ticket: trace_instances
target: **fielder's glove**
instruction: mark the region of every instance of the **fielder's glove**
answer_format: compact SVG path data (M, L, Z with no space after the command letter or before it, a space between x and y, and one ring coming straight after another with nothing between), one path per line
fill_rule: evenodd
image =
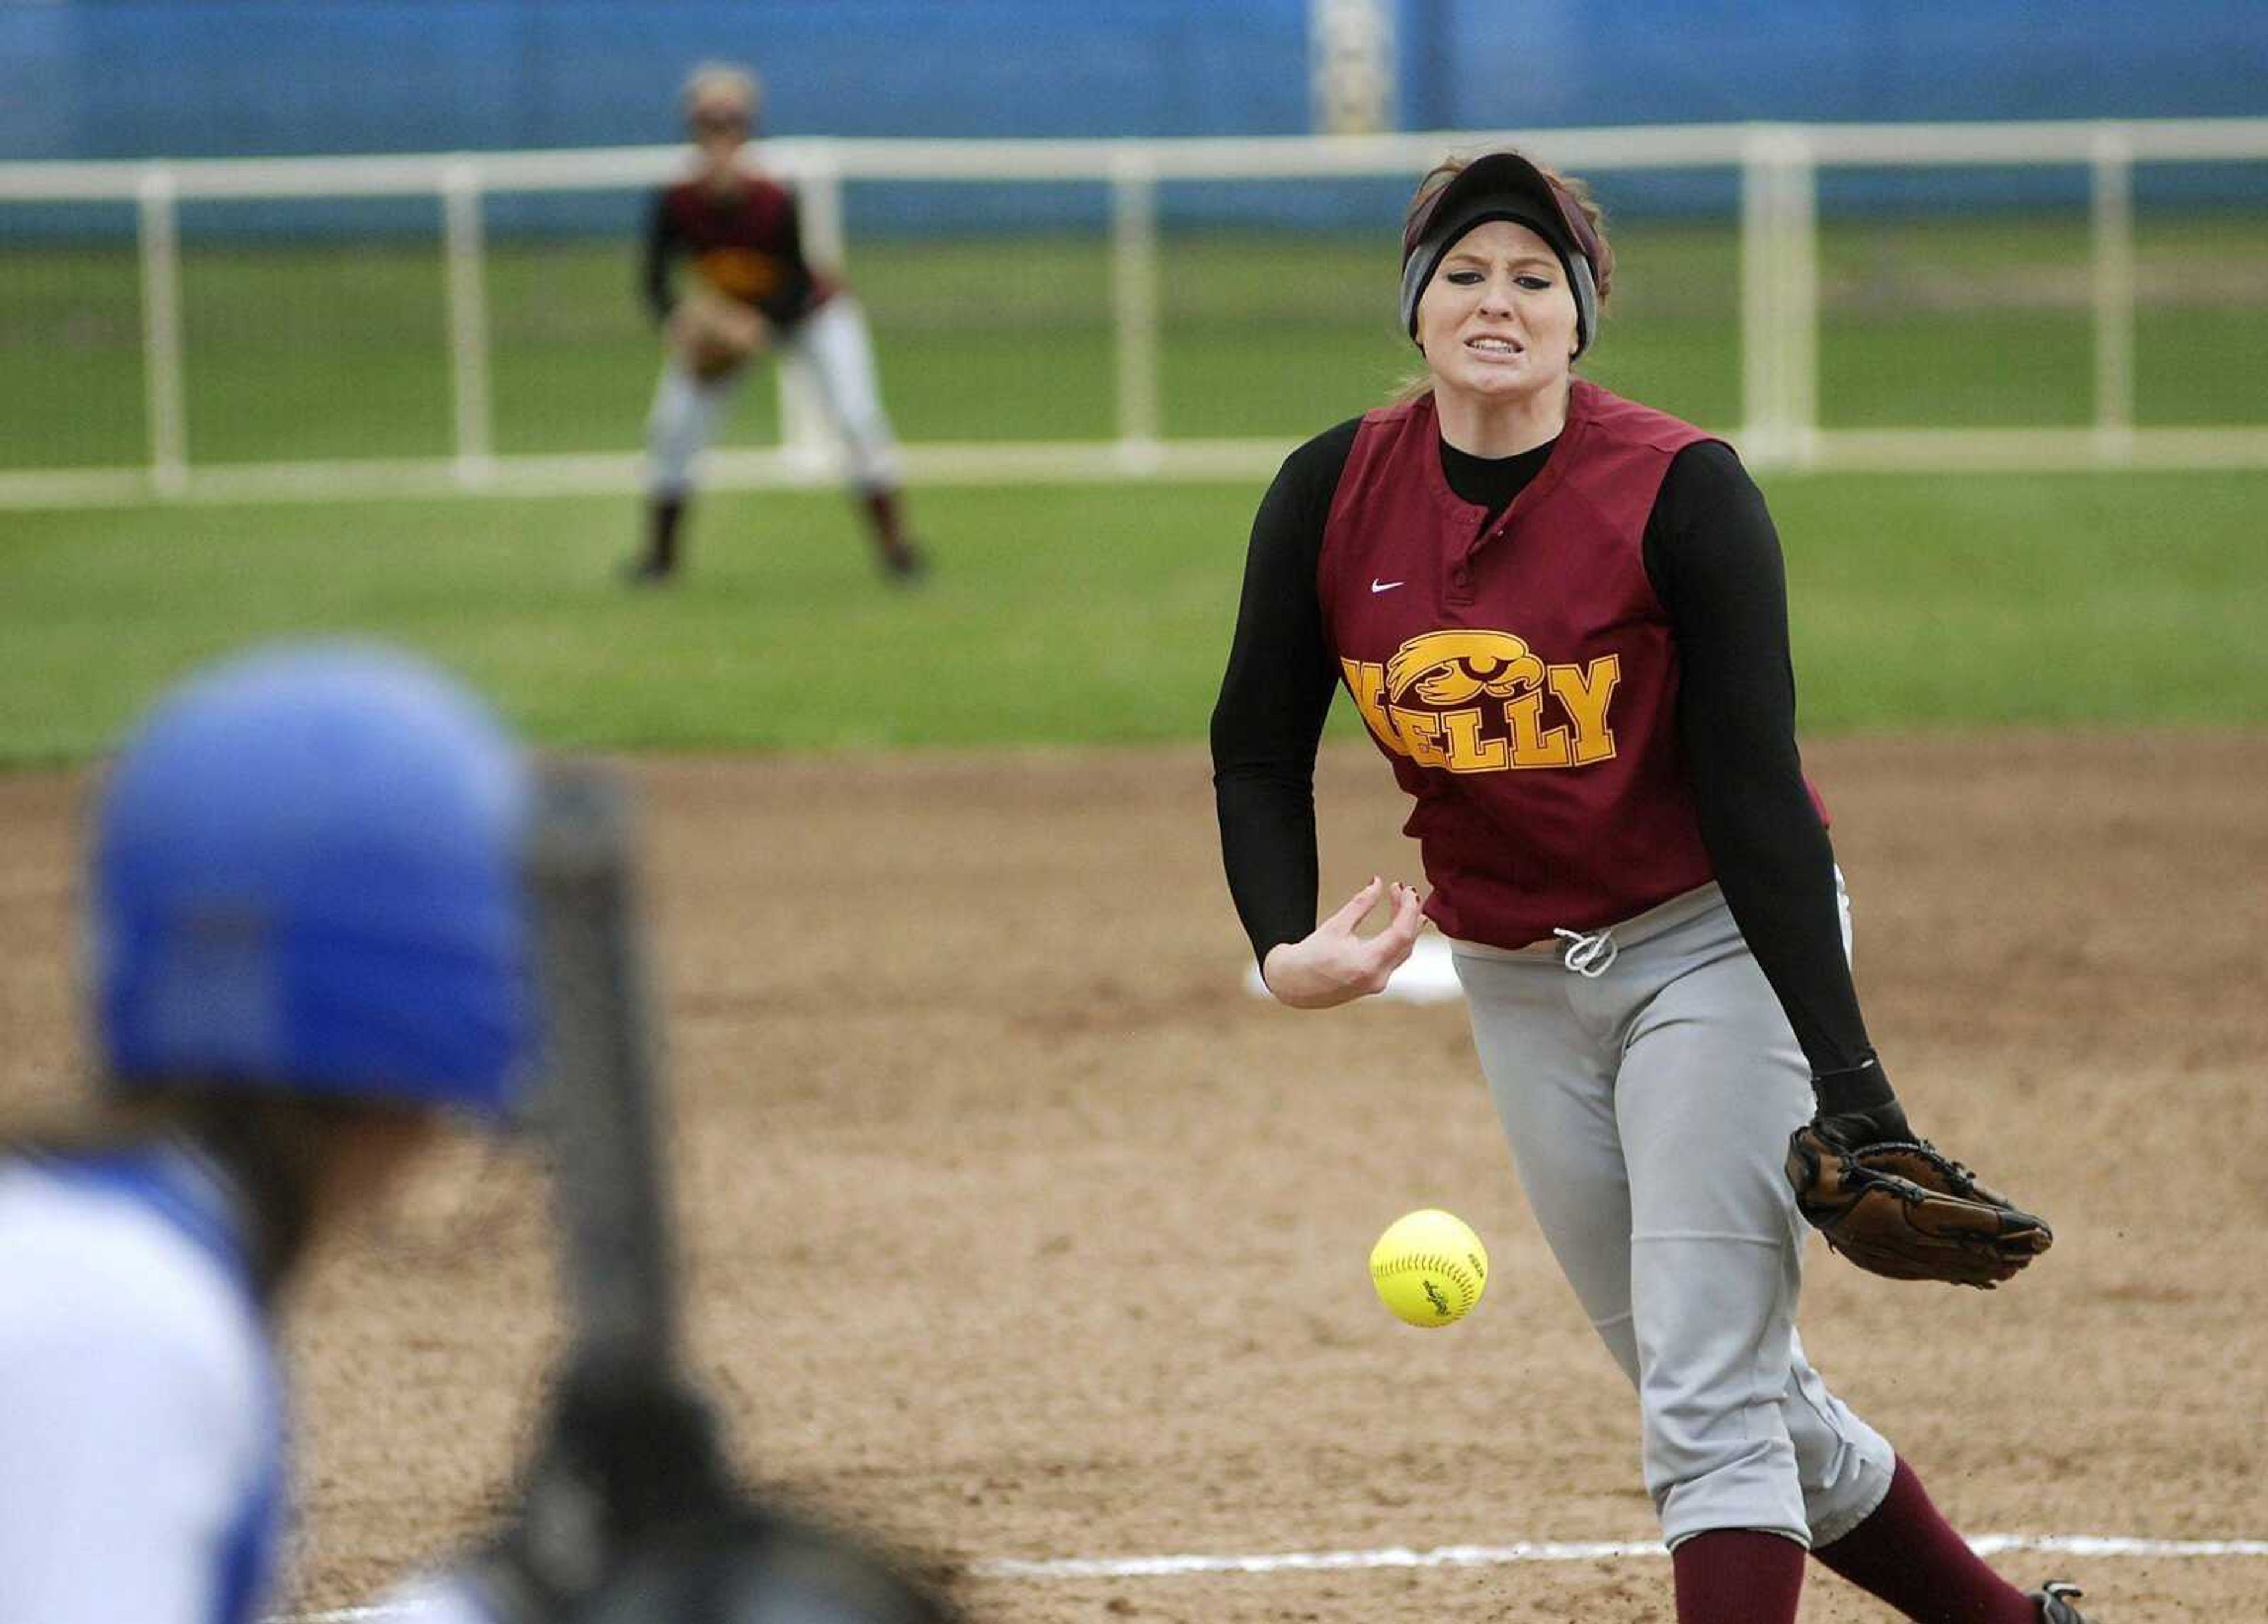
M1878 1064L1817 1078L1821 1113L1791 1135L1786 1169L1803 1217L1823 1231L1830 1246L1867 1271L1893 1279L1941 1281L1989 1290L2011 1278L2053 1242L2045 1221L2021 1210L1913 1134Z
M689 288L669 314L666 325L667 339L686 364L703 382L714 382L730 375L766 346L769 327L756 309L702 283Z

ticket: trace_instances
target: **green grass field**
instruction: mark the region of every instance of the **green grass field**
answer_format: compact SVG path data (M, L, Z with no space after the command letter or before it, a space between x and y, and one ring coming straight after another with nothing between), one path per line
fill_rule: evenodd
M914 513L941 567L919 593L890 593L875 580L848 505L834 494L718 495L696 512L692 578L665 595L626 595L612 578L638 521L630 498L168 508L0 515L0 763L73 760L100 750L157 685L244 639L309 631L376 634L427 650L474 677L545 741L600 746L831 748L1200 739L1226 646L1256 485L917 490ZM1789 554L1806 727L1815 730L2268 722L2268 474L1780 477L1769 487ZM190 242L183 283L192 460L439 454L450 450L439 266L428 246L276 251ZM1829 424L2078 423L2092 413L2083 226L2046 220L1834 224L1822 234L1822 415ZM859 243L850 273L873 315L891 411L906 439L1105 437L1113 431L1108 268L1099 242L1034 239L1005 258L998 242ZM1390 277L1368 239L1176 238L1163 254L1161 382L1168 434L1304 437L1381 397L1413 359L1389 329ZM498 443L508 452L635 447L655 360L622 245L500 246L490 268ZM114 251L0 250L0 467L132 464L144 454L133 263ZM2223 215L2145 223L2138 403L2146 423L2268 420L2268 222ZM1623 229L1616 306L1592 371L1603 382L1709 424L1738 420L1737 244L1723 228L1652 224ZM730 439L760 443L776 432L773 389L747 388Z
M189 456L198 462L445 455L453 448L441 264L432 240L271 248L188 236L181 286ZM1986 221L1834 223L1822 232L1821 416L1827 426L2075 424L2091 419L2093 363L2084 220L2020 217ZM1106 438L1115 431L1110 265L1101 238L858 242L849 272L871 315L892 416L907 439ZM1372 236L1169 235L1161 253L1161 415L1168 436L1298 436L1388 391L1414 359L1391 327L1392 266ZM507 453L626 451L637 445L658 351L632 291L635 267L624 241L494 244L488 271L497 445ZM119 466L146 458L136 260L129 249L0 246L0 468ZM2146 221L2138 235L2137 418L2146 425L2267 421L2268 219L2216 214ZM1616 293L1591 371L1602 382L1714 427L1739 422L1738 241L1725 226L1638 222L1617 231ZM765 377L743 391L726 441L764 445L777 436L775 393Z
M914 512L939 562L933 580L910 594L879 583L846 503L830 494L718 495L696 513L690 576L667 592L629 593L613 577L637 519L629 499L477 500L11 514L0 526L0 763L53 762L99 753L158 686L197 662L248 639L309 632L379 636L426 650L476 680L542 741L578 746L820 749L1201 739L1229 634L1254 488L1163 485L915 491ZM2268 561L2261 535L2268 474L1784 477L1767 485L1788 552L1803 722L1808 731L2268 723Z

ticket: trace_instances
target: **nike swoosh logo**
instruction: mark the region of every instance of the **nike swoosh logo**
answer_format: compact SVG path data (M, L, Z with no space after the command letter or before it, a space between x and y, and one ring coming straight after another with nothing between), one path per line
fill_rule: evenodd
M1370 590L1375 594L1395 589L1406 584L1404 581L1381 582L1373 577Z

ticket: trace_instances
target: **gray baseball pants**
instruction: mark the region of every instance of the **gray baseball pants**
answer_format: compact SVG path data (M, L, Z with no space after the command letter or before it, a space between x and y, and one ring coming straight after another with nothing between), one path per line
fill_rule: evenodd
M881 402L869 330L861 309L848 293L839 293L778 342L782 362L806 371L842 442L844 467L852 486L861 491L895 488L900 478L899 450ZM700 381L673 356L665 362L648 419L647 477L651 495L681 498L691 489L696 461L713 437L747 366L716 380Z
M1576 944L1557 941L1513 952L1453 942L1481 1063L1531 1208L1587 1316L1639 1393L1645 1478L1669 1545L1712 1529L1762 1529L1813 1547L1839 1539L1874 1510L1888 1491L1895 1461L1890 1445L1830 1392L1806 1359L1794 1325L1807 1234L1783 1170L1787 1137L1813 1111L1808 1068L1778 1004L1713 883Z

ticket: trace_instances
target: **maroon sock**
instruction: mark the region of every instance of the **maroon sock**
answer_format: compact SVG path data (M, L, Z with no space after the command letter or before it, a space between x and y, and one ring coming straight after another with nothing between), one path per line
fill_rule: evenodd
M1850 1533L1811 1553L1827 1568L1921 1624L2038 1624L2038 1607L1985 1565L1941 1516L1911 1466L1898 1459L1891 1486L1881 1504Z
M1685 1539L1673 1552L1677 1624L1794 1624L1804 1572L1804 1547L1781 1535L1754 1530L1713 1530Z
M666 575L674 571L678 560L680 531L686 504L684 496L654 497L650 505L646 567L655 574Z
M865 489L862 494L862 502L879 550L887 557L896 557L906 551L897 490L878 487Z

